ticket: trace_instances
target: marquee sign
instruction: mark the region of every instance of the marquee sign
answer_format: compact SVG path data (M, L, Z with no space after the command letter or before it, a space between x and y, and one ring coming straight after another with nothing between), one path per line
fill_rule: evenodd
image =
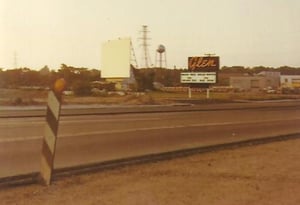
M213 84L217 82L217 77L216 72L185 72L181 73L181 83L198 83Z
M217 56L206 56L204 57L189 57L188 60L188 70L192 72L217 72L219 69L219 57Z

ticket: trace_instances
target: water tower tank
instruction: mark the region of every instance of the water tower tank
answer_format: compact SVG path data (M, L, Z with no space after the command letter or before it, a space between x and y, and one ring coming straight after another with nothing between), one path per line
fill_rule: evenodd
M165 51L166 50L164 45L159 45L156 51L159 53L164 53Z
M160 44L156 50L156 61L155 65L157 65L157 63L159 63L159 67L162 68L162 65L164 61L165 67L167 67L166 62L166 49L164 45Z

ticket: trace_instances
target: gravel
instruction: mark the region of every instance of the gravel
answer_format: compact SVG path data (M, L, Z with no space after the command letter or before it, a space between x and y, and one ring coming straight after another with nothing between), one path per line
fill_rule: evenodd
M300 140L296 139L282 142L242 148L195 155L187 157L147 164L130 166L122 168L60 179L54 182L51 186L47 187L37 184L10 188L0 189L0 204L41 205L50 205L55 204L74 205L78 204L91 205L182 205L190 204L225 205L275 205L279 204L290 205L300 204Z

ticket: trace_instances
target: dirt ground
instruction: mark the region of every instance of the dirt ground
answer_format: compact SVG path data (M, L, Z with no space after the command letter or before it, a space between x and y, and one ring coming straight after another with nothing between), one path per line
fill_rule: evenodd
M256 146L196 155L172 160L140 165L131 166L118 169L60 179L56 181L48 188L37 184L11 188L3 188L0 192L0 204L35 205L48 205L57 204L72 205L76 204L93 205L183 205L187 204L226 205L277 205L281 204L288 205L295 205L300 204L300 139Z

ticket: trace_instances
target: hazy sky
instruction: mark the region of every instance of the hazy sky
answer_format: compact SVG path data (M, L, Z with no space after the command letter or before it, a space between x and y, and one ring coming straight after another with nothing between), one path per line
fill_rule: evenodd
M241 65L250 67L260 65L278 67L284 65L300 67L300 0L147 0L10 0L0 0L0 67L8 69L13 68L15 64L14 55L18 67L29 67L35 69L39 69L46 65L53 69L58 69L62 63L77 67L100 68L101 64L101 44L106 41L120 37L131 37L137 57L138 64L143 64L141 43L138 39L141 35L142 25L148 25L151 37L149 50L152 62L155 63L155 51L158 45L163 43L166 47L168 67L187 67L187 56L195 56L207 53L214 53L220 56L221 66Z

